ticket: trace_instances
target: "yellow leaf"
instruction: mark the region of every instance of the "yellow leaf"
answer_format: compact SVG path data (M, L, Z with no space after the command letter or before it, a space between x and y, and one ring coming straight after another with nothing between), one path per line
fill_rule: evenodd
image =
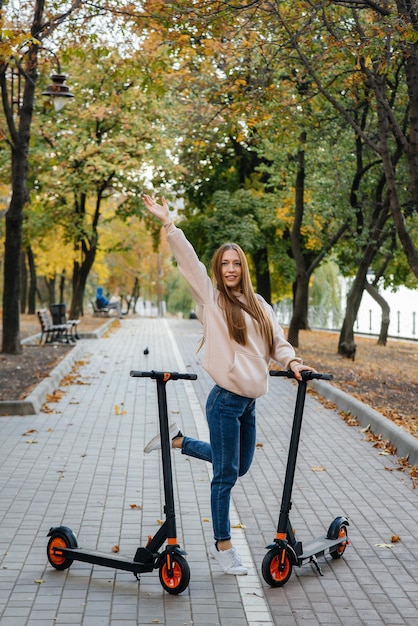
M247 527L241 523L235 523L237 524L232 524L231 527L234 528L239 528L244 529Z

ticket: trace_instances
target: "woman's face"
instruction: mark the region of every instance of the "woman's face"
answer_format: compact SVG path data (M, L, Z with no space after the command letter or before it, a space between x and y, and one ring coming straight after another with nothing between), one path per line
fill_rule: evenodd
M241 284L242 274L242 268L239 255L237 251L232 249L228 249L223 253L221 263L222 278L225 286L230 289L238 290Z

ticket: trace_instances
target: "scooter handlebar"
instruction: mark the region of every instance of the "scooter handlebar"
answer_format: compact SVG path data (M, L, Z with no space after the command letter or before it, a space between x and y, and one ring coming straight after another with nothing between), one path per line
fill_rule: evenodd
M142 371L130 370L130 377L147 377L153 379L157 379L166 381L169 380L180 380L178 379L187 380L196 380L198 375L191 373L167 372L154 370L150 371Z
M305 381L316 379L331 380L333 379L333 375L328 373L315 372L308 370L302 370L301 373L302 379ZM295 378L293 371L289 369L290 370L270 370L270 376L275 376L291 378Z

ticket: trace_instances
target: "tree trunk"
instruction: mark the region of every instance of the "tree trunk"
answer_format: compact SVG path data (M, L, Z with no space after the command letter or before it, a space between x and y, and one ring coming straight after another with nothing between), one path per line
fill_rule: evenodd
M299 335L299 330L309 329L308 318L309 277L307 272L297 275L296 283L294 286L294 305L293 314L289 325L288 340L294 347L298 347L299 343L298 339Z
M338 349L338 353L347 358L355 360L356 346L354 339L354 325L356 320L365 286L368 265L364 264L359 270L348 294L346 312L339 339Z
M382 312L382 318L381 323L380 332L377 343L386 347L388 335L388 330L390 322L390 308L386 300L379 293L376 287L369 283L366 279L365 285L365 289L374 300L378 303L381 308Z
M56 283L56 275L55 275L50 278L46 277L44 278L47 289L48 295L48 302L49 306L52 304L56 303L55 291Z
M60 276L59 285L59 302L64 304L65 281L66 283L66 273L65 269L64 269Z
M20 261L21 265L20 270L21 274L20 287L21 285L20 294L20 310L22 313L26 313L27 304L28 282L28 276L26 262L26 253L22 250L20 257Z
M82 252L82 259L81 263L76 260L73 265L72 293L72 297L69 315L71 319L78 319L83 313L83 303L85 288L88 276L95 259L97 247L97 234L91 238L89 248L83 241L80 245Z
M35 262L33 252L30 246L27 249L27 254L29 269L30 280L29 283L28 306L28 314L35 314L36 308L37 279L36 272Z
M21 276L20 267L23 214L23 210L27 197L26 181L27 165L27 155L24 150L16 150L12 148L12 169L12 198L6 214L6 222L4 262L3 320L3 335L2 352L10 354L20 354L22 350L20 343L20 280Z
M289 328L288 340L295 347L299 346L298 336L299 330L308 328L308 299L309 277L306 268L306 263L302 248L302 240L301 229L303 221L304 207L305 158L304 145L306 142L306 133L302 132L300 138L301 146L298 151L297 158L298 165L297 169L295 187L295 213L291 233L291 247L292 253L296 266L296 280L294 284L294 298L293 313Z
M256 281L256 292L260 295L271 305L271 285L269 268L268 257L268 250L265 248L259 250L252 255L255 267Z
M21 268L20 259L22 243L22 229L24 208L29 198L27 189L28 159L31 126L37 74L39 43L29 45L25 58L25 66L23 71L20 66L18 70L23 78L23 92L21 101L16 104L13 100L8 90L9 86L6 76L7 65L4 64L0 79L3 107L9 133L9 143L11 147L11 183L12 191L11 200L6 215L4 258L3 323L3 331L2 352L10 354L20 354L22 350L20 340L20 314ZM33 23L30 32L35 36L41 32L41 22L44 9L44 0L36 0ZM19 108L18 113L19 125L17 129L15 122L15 106Z

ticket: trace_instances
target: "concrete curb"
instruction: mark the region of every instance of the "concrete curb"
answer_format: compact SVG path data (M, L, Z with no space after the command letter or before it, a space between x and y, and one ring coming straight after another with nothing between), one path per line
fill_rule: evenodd
M67 356L53 369L48 377L44 378L36 388L23 400L12 400L0 401L0 416L7 416L16 415L18 416L38 414L48 395L54 391L59 386L60 382L71 370L76 361L85 355L85 346L82 339L97 339L103 336L115 319L110 319L95 331L80 334L80 341L73 348ZM22 343L28 344L32 344L40 339L40 334L22 340Z
M316 391L324 398L336 404L339 410L349 413L357 418L362 426L365 427L369 425L372 432L377 435L381 435L383 439L388 439L391 444L396 447L397 452L397 456L402 457L407 456L410 464L414 465L418 464L418 439L411 435L403 429L395 424L372 408L334 386L330 383L325 381L317 380L312 383Z
M71 370L75 362L83 356L85 352L85 347L82 342L78 342L70 352L51 372L49 376L43 379L29 395L26 399L22 400L0 401L0 416L21 415L31 415L38 414L48 394L53 392L58 386L63 377L67 375Z

